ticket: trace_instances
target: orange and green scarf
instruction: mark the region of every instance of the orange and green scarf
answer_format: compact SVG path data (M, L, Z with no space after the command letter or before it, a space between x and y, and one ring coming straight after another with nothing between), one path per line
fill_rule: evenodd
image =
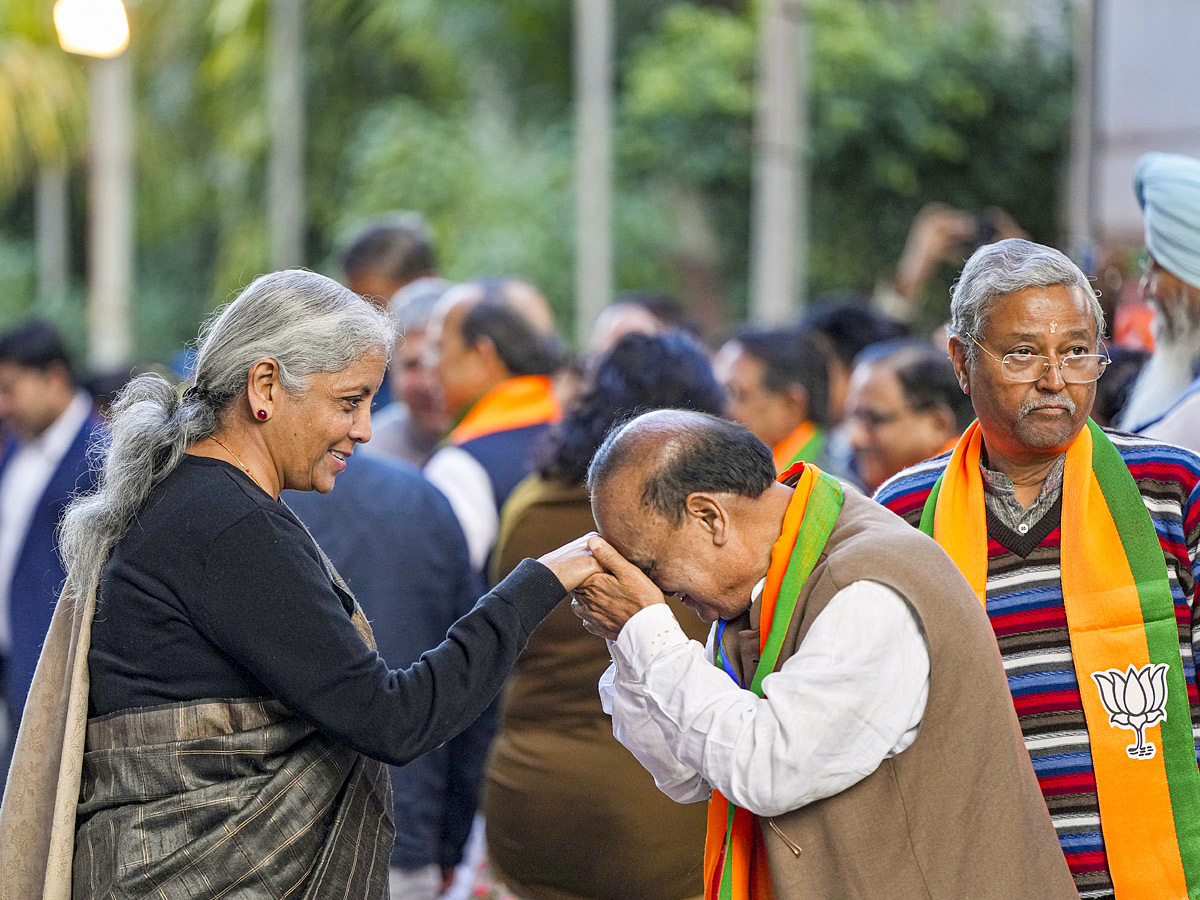
M1109 868L1118 900L1160 900L1164 898L1200 898L1200 781L1173 601L1162 549L1137 485L1115 446L1091 419L1066 453L1062 492L1061 580L1074 666L1083 702ZM988 565L987 536L981 471L982 433L976 421L964 434L925 504L920 527L946 550L985 606Z
M800 474L785 515L781 534L773 546L760 606L760 660L748 688L762 698L764 677L774 671L802 589L823 550L842 507L843 495L839 482L812 464L798 463L778 477L782 483ZM772 896L765 848L759 839L754 815L736 806L715 789L709 803L705 858L705 900L769 900ZM726 669L737 680L726 661L719 637L714 663Z
M530 375L508 379L495 386L476 401L449 434L446 441L457 446L469 441L492 434L530 426L558 422L562 416L561 405L554 392L552 379L547 376Z
M773 447L772 452L777 472L781 473L788 470L798 462L815 462L823 449L826 433L811 420L806 420L787 437Z

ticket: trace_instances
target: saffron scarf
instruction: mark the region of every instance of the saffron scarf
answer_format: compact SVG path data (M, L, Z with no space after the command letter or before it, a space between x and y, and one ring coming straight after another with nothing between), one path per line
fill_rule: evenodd
M798 463L778 477L781 482L800 474L785 515L780 536L772 547L770 562L760 606L760 660L748 688L761 698L763 679L775 669L785 637L789 629L801 591L826 544L842 506L843 496L839 482L812 464ZM709 802L705 857L705 900L769 900L773 897L764 845L759 838L754 815L732 803L715 789ZM728 664L718 637L714 663L725 668L738 681Z
M1163 898L1200 898L1200 782L1174 608L1162 549L1140 492L1118 451L1100 428L1090 420L1066 453L1062 492L1061 580L1074 667L1082 698L1110 873L1118 900L1159 900ZM986 523L980 462L983 435L976 421L964 434L924 506L920 528L942 545L985 605L988 563Z
M532 375L507 379L494 387L477 400L446 438L450 444L457 446L471 440L496 433L530 426L558 422L562 416L561 405L553 390L553 383L551 377Z
M823 449L825 437L825 432L810 420L806 420L787 437L772 448L772 452L777 472L783 473L799 462L814 462Z

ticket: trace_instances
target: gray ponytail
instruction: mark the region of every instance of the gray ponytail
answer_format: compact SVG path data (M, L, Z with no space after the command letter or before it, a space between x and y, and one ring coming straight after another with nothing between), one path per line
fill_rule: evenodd
M97 586L102 566L154 488L179 464L189 446L215 433L224 414L245 391L251 365L269 356L278 363L280 384L292 395L303 394L312 373L340 371L375 350L390 356L395 331L389 319L355 294L329 278L303 270L288 270L259 277L204 325L199 338L195 386L180 399L174 387L158 375L143 375L128 383L113 404L97 491L77 498L65 512L60 532L60 544L73 600L81 604Z

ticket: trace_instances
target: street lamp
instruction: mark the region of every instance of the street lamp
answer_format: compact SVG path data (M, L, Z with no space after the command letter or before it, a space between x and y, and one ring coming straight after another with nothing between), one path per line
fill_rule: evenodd
M57 0L53 10L53 16L60 44L65 51L81 55L106 59L118 56L127 48L129 40L129 28L125 10L121 0Z
M90 361L95 368L112 368L129 362L132 348L129 306L133 283L133 113L131 61L124 52L129 42L129 26L122 0L57 0L52 14L63 50L94 58L90 73L90 200L88 246L88 296L87 313Z

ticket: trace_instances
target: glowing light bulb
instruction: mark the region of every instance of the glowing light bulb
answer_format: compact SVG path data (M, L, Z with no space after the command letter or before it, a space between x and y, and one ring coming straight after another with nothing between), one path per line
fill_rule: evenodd
M129 44L129 27L125 9L121 0L57 0L53 10L53 16L61 47L68 52L100 58L110 58L119 56Z

